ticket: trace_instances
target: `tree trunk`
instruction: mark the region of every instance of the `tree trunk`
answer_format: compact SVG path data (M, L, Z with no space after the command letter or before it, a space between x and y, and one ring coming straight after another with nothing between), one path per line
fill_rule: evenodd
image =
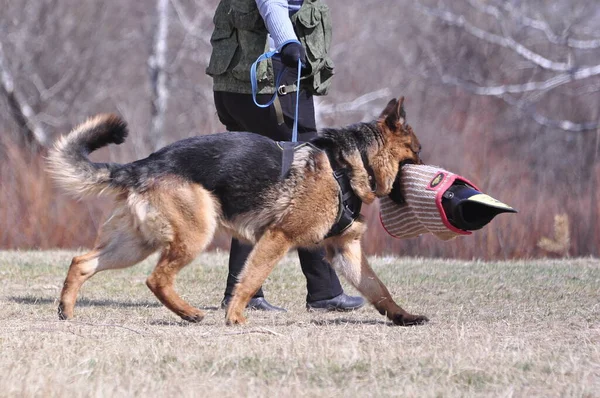
M20 132L15 136L17 143L34 151L39 151L49 143L49 138L46 132L35 119L34 111L15 87L14 80L8 68L5 56L3 50L2 43L0 43L0 94L6 98L12 118L19 127Z
M151 124L150 141L153 151L165 145L165 140L164 127L168 96L166 65L166 55L168 46L169 10L169 0L157 0L157 25L152 48L152 53L149 60L149 70L152 95L151 100Z

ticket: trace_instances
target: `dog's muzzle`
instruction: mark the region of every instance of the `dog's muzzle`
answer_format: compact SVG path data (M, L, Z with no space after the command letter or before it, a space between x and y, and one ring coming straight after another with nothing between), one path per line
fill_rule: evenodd
M476 186L465 178L435 166L408 164L401 166L400 178L396 180L391 193L380 200L380 219L386 231L391 235L397 238L412 238L427 233L431 233L442 240L448 240L461 235L470 235L471 231L479 229L488 224L496 215L507 212L516 213L515 209L487 195L480 192Z

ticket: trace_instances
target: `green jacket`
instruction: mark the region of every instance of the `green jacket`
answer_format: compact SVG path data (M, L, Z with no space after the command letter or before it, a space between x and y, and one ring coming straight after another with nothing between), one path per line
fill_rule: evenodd
M213 20L215 27L211 37L212 53L206 73L213 77L213 90L251 94L250 67L262 53L269 51L267 37L268 32L254 0L221 0L216 10ZM316 95L326 95L334 73L334 64L328 54L331 43L331 22L329 8L320 0L304 0L302 7L291 17L295 32L305 49L311 73L302 78L301 87ZM276 91L271 60L260 62L257 68L258 94L271 94Z

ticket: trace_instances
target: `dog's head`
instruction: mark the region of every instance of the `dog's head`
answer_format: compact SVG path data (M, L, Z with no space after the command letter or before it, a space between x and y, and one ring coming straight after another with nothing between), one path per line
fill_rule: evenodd
M421 146L411 127L406 120L406 112L404 108L404 96L397 99L392 99L387 105L381 114L378 120L378 126L389 146L388 149L393 157L397 160L397 163L406 163L423 164L419 156L421 150Z
M379 117L376 123L379 131L383 139L383 144L376 155L371 159L377 182L377 190L376 195L381 196L388 195L391 191L395 180L399 177L400 165L409 163L418 164L422 164L420 156L421 144L406 120L406 112L404 108L404 96L398 99L392 99L387 105Z

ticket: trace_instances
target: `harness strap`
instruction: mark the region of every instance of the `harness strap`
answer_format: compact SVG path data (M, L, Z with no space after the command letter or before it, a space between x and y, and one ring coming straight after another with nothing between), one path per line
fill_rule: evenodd
M295 116L294 121L292 133L292 142L296 142L297 141L298 131L298 126L299 104L299 98L300 90L296 90ZM300 84L302 63L300 59L298 59L297 74L297 85L299 88Z
M325 237L326 238L339 235L352 225L355 220L359 217L362 206L362 202L352 189L349 176L349 170L340 166L327 151L325 151L330 161L331 166L333 169L333 175L338 185L338 190L339 206L336 220ZM286 178L291 168L295 151L303 146L308 145L318 150L323 151L309 142L302 143L285 141L278 141L277 144L283 153L282 158L281 179Z
M339 186L339 204L340 204L336 221L325 237L326 238L339 235L349 228L359 216L362 206L362 202L355 194L351 187L347 169L339 169L334 171L334 176Z
M278 96L275 99L273 104L275 111L277 123L278 125L282 125L284 122L284 117L282 108L281 103Z
M355 220L359 217L362 206L362 202L358 196L355 193L351 186L348 169L341 166L338 163L329 152L326 152L329 158L332 167L334 171L333 175L339 187L339 208L335 223L325 237L327 238L341 234L352 225Z
M283 151L282 158L281 177L282 179L286 178L291 168L295 151L300 148L306 146L310 146L314 148L314 149L321 150L309 142L300 142L280 141L275 142L279 148Z
M282 160L281 174L280 175L281 179L286 178L288 174L292 164L294 155L296 148L297 148L303 145L296 142L281 141L277 143L283 151Z

